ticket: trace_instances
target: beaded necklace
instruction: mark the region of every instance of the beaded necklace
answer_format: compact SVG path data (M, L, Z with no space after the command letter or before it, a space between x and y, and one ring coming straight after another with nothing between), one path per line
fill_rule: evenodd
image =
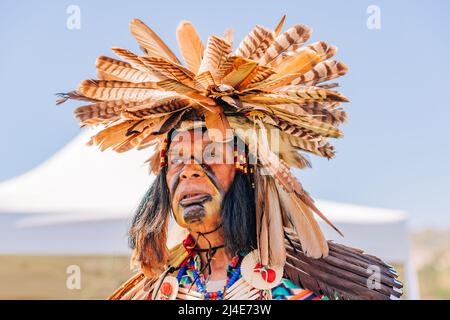
M201 262L200 257L198 254L190 257L183 263L178 273L177 278L178 283L180 283L181 279L187 270L191 270L193 275L196 286L198 292L202 294L205 300L222 300L225 290L229 289L241 276L241 268L240 263L244 254L239 253L239 254L233 257L227 267L227 277L225 287L223 292L222 290L210 292L206 291L206 284L202 280L203 277L200 274Z

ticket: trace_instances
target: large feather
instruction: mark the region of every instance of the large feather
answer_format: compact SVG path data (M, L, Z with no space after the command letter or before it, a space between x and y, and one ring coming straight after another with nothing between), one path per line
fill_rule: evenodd
M329 59L335 55L337 51L337 47L330 45L323 41L320 41L307 45L306 48L310 49L316 52L319 56L322 62L323 61Z
M317 64L313 69L306 73L293 80L290 84L296 85L301 84L307 86L315 85L322 82L337 78L346 74L348 70L347 66L343 63L332 60L326 60L328 61L323 61Z
M398 299L402 294L401 290L403 286L400 282L396 280L398 275L394 269L378 258L370 255L366 254L361 250L337 244L330 241L328 242L329 254L326 258L314 259L305 255L303 245L291 228L286 228L286 238L285 242L287 253L287 263L285 267L285 272L288 278L298 285L313 291L318 295L325 295L332 299L356 299L360 300L375 299L379 300ZM376 267L380 272L380 278L379 287L372 288L367 285L370 280L371 273L368 272L370 267Z
M274 33L268 29L258 25L257 24L250 32L241 42L235 52L235 55L250 59L257 60L264 54L267 49L273 42L275 40Z
M292 193L288 193L281 188L278 188L278 192L280 197L280 200L283 210L284 219L292 225L306 255L315 258L323 257L328 255L328 247L324 236L319 227L317 222L314 218L310 209L300 204L300 200Z
M277 25L274 31L274 35L277 37L280 33L282 29L285 22L286 16L287 15L283 15L283 16L280 21Z
M268 228L269 260L269 265L276 266L284 266L286 258L286 253L283 241L284 237L283 222L279 195L276 186L275 181L271 178L267 178L265 204Z
M154 90L158 89L156 82L147 82L137 83L118 81L90 80L86 80L81 82L77 89L78 92L87 97L103 101L121 100L130 101L137 101L149 98L154 94Z
M291 97L298 98L302 101L313 101L311 100L320 101L331 101L348 102L348 100L345 96L340 93L336 91L331 90L318 87L310 86L285 86L287 87L278 88L277 92Z
M308 40L311 34L311 30L309 27L302 25L295 25L277 37L272 45L268 48L263 56L259 60L260 64L267 65L276 65L282 60L280 56L283 52L293 51L299 48L305 42Z
M117 80L132 82L143 82L158 81L159 79L146 72L141 71L133 68L131 64L114 59L104 56L99 56L96 61L96 65L97 71L103 74L110 76Z
M208 39L207 46L200 66L197 74L201 74L206 71L210 71L216 81L219 80L218 76L218 72L229 56L231 52L231 45L226 41L219 37L215 36L210 36Z
M193 79L195 75L190 71L182 66L171 62L163 58L155 57L140 57L140 59L146 66L170 79L176 80L186 85L194 87Z
M269 265L269 234L268 215L268 211L270 207L266 201L267 193L267 177L261 175L260 170L256 170L255 186L256 202L255 201L256 209L256 226L257 244L258 248L259 256L263 265Z
M180 64L179 60L159 36L149 27L139 19L133 19L130 24L130 28L131 32L137 41L146 52L149 56L153 56L160 57L167 59L174 63Z
M195 28L190 21L182 21L179 25L176 32L179 48L184 60L190 71L197 74L199 68L203 57L204 47L200 38Z
M290 59L286 59L275 68L276 74L274 77L279 77L290 74L303 74L312 69L316 64L320 62L320 57L313 50L307 49L297 54Z
M112 50L115 54L121 58L129 63L132 67L136 69L144 72L160 80L166 79L166 77L152 69L148 67L140 60L139 56L125 49L113 47Z
M76 117L82 125L93 125L106 122L107 121L114 121L119 119L122 111L128 108L133 107L137 105L149 104L153 99L149 99L139 102L110 101L101 102L84 106L80 106L74 110Z
M214 107L209 107L204 110L205 122L206 127L208 128L208 132L209 138L213 141L223 142L228 141L232 138L232 133L230 125L226 116L225 115L221 106L216 106Z
M142 105L138 105L125 109L127 110L122 113L125 118L137 120L152 118L160 114L167 114L172 113L176 111L180 111L190 106L191 103L189 99L178 96L170 97L151 102L152 103Z

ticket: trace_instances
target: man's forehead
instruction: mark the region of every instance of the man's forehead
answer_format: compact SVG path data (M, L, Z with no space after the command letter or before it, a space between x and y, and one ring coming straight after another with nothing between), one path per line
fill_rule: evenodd
M179 146L183 144L193 144L191 143L198 144L204 146L213 143L208 134L207 130L199 129L193 129L195 130L177 131L173 131L171 139L171 146Z

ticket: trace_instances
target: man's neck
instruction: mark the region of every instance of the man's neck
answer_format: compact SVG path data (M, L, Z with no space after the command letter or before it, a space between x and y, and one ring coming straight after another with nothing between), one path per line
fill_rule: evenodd
M226 279L227 275L227 267L231 258L223 247L221 248L217 248L213 257L210 262L211 272L210 276L210 280L222 280ZM205 234L199 237L195 234L191 234L197 241L197 248L204 250L204 249L208 249L223 246L224 242L221 230L216 231L208 234ZM200 252L203 263L207 263L207 252ZM207 267L204 272L206 277L208 275L209 269Z

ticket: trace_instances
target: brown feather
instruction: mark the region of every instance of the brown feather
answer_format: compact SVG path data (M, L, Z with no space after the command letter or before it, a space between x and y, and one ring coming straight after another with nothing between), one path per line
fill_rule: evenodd
M217 83L219 79L218 76L218 72L229 56L231 52L231 45L226 41L219 37L215 36L209 36L205 52L199 69L197 74L201 74L206 71L210 71Z
M156 82L148 82L136 83L120 81L90 80L86 80L81 82L76 91L89 98L105 101L119 100L134 101L145 100L155 94L152 92L158 88Z
M155 57L138 57L146 66L170 79L176 80L186 85L194 87L193 79L195 75L190 71L182 66L171 62L163 58Z
M149 56L153 56L160 57L167 59L176 64L180 64L179 60L159 36L149 27L139 19L133 19L130 24L130 28L131 32L137 41L140 45L146 52Z
M274 42L266 51L264 55L260 58L259 63L263 65L276 65L282 60L282 56L280 57L284 52L293 51L299 48L305 42L308 40L311 34L311 30L309 27L302 25L295 25L287 30L276 38Z
M235 52L235 55L254 60L258 60L265 52L275 39L273 32L268 29L258 25L257 24L250 32L241 42Z
M96 61L96 67L98 72L102 72L103 75L107 75L114 78L110 80L116 80L132 82L145 82L156 81L159 79L153 76L149 73L138 70L132 67L131 64L114 59L104 56L99 56Z
M179 25L176 32L177 39L180 51L186 64L190 70L195 74L197 74L199 68L203 57L204 47L200 38L195 28L190 21L182 21Z

